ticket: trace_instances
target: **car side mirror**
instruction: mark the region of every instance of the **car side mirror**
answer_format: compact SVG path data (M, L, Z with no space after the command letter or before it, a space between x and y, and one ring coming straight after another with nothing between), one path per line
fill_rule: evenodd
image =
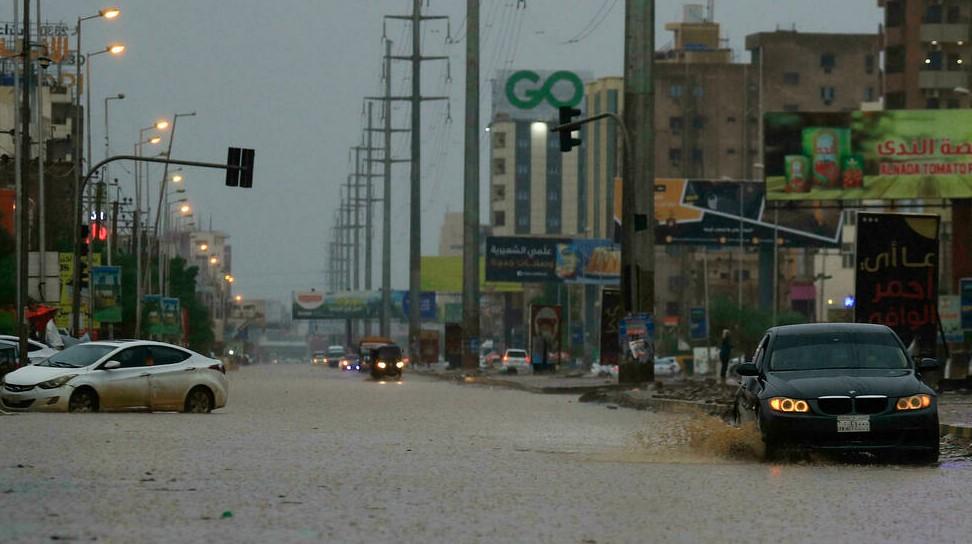
M741 376L759 376L759 370L755 363L751 362L745 362L740 364L736 368L736 372Z
M121 364L120 362L115 360L111 360L104 364L101 368L104 370L111 370L121 368Z
M938 368L938 363L936 359L932 358L923 358L918 361L916 366L918 370L923 371L934 370Z

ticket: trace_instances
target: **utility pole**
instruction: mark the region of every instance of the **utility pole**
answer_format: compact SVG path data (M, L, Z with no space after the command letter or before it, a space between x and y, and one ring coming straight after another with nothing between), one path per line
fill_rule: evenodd
M361 199L360 195L361 183L361 162L360 157L362 146L356 146L353 148L354 154L354 193L353 197L349 197L353 211L353 263L354 267L353 274L353 288L356 292L360 290L361 269L360 266L360 232L361 228L360 219L360 209Z
M624 84L624 120L632 139L630 148L641 152L626 153L624 157L622 221L622 293L625 312L654 314L654 160L654 96L653 73L655 6L655 0L626 0L625 21ZM653 364L646 364L639 372L630 361L621 368L625 376L619 376L620 383L653 381Z
M383 127L379 129L371 128L369 132L383 132L383 159L368 162L381 162L383 166L382 214L383 218L382 235L382 297L380 327L380 335L384 337L390 337L391 293L391 193L391 168L393 163L400 162L410 162L410 159L394 159L392 155L391 142L392 134L396 132L411 132L410 129L392 129L392 116L391 101L396 100L402 100L402 97L393 98L391 94L391 62L393 58L391 54L392 41L385 38L385 53L383 70L384 90L384 96L378 97L366 97L366 100L377 100L383 102Z
M19 259L18 263L17 316L19 339L19 364L25 367L28 363L28 325L26 315L28 291L29 222L29 197L30 137L30 79L31 56L30 37L30 0L23 0L23 34L21 56L21 64L23 72L21 97L20 128L21 145L19 158L21 177L17 219L18 223Z
M421 288L421 101L426 100L443 100L447 97L422 97L421 92L421 63L426 60L448 60L443 56L421 56L421 24L423 20L447 19L447 16L425 16L421 14L422 0L413 0L413 8L410 16L386 16L386 18L406 20L411 22L412 52L410 56L392 57L399 60L411 61L411 95L407 99L411 105L410 216L409 265L409 352L411 360L416 363L419 359L419 348Z
M464 174L463 259L463 320L462 367L469 370L478 368L480 315L479 274L479 226L480 222L479 183L479 116L479 0L467 0L466 34L465 113Z

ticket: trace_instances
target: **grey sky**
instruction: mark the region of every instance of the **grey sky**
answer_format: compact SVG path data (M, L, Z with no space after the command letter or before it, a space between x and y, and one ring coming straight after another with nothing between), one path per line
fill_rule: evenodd
M117 1L124 13L114 22L95 20L85 23L83 50L92 51L111 41L123 41L130 48L122 59L99 56L93 65L93 139L96 159L103 155L103 96L123 92L128 98L111 103L112 151L130 151L140 128L175 112L198 111L198 117L180 120L172 157L224 161L227 144L256 148L255 188L251 190L229 190L218 171L188 170L184 172L197 220L205 229L211 215L214 228L230 233L237 293L288 300L291 289L324 288L325 250L339 193L350 168L348 148L361 142L362 96L379 94L383 23L397 50L410 46L407 24L382 21L382 14L408 14L410 0L213 0ZM526 9L516 10L517 0L482 0L482 77L485 83L499 67L592 70L597 77L621 73L624 0L526 0ZM461 210L464 43L445 45L445 22L424 25L423 53L451 56L451 83L446 82L445 62L424 63L423 93L451 96L452 124L446 123L446 105L429 102L423 109L423 254L435 254L444 212ZM745 34L795 25L801 31L876 32L881 17L876 0L717 0L716 16L739 61L749 59L742 48ZM407 287L407 165L398 165L393 180L393 287ZM90 14L111 3L88 0L44 0L42 7L44 20L73 22L78 15ZM452 37L463 36L465 0L432 0L428 13L450 16ZM657 0L657 45L662 46L670 40L663 23L681 19L682 1ZM392 76L396 94L405 94L406 63L397 63ZM395 109L394 124L405 127L409 115L406 105ZM396 135L396 156L407 156L408 137ZM484 123L489 110L489 87L482 87ZM487 169L482 168L484 212L488 185ZM114 169L131 195L131 183L121 169ZM12 20L12 0L1 11ZM563 44L577 35L586 36L576 44ZM590 32L592 18L604 19ZM161 169L153 169L153 180L161 177Z

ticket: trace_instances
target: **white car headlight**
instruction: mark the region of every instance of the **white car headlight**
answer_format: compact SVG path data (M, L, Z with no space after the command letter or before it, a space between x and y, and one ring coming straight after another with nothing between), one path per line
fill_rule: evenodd
M377 365L379 369L383 369L386 368L386 363L384 362L378 362Z
M57 388L62 386L72 379L78 375L76 374L70 374L72 375L67 375L56 378L37 384L39 388L46 389L52 389Z

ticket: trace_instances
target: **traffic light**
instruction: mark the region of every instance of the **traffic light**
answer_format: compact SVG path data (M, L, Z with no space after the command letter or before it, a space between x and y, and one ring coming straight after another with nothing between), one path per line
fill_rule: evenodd
M81 241L80 248L80 256L86 256L89 254L89 250L91 241L90 235L91 233L89 224L81 224L80 227L80 237Z
M86 260L81 260L80 265L80 281L81 289L86 289L89 285L89 272L88 265Z
M574 138L571 130L559 129L560 147L561 152L569 152L575 147L581 145L582 141L580 138ZM579 109L567 106L559 107L559 125L564 125L573 122L573 118L581 115L582 111Z
M253 168L255 151L253 149L245 148L228 147L228 151L227 166L239 168L227 168L225 184L230 187L234 187L251 188L253 183Z

